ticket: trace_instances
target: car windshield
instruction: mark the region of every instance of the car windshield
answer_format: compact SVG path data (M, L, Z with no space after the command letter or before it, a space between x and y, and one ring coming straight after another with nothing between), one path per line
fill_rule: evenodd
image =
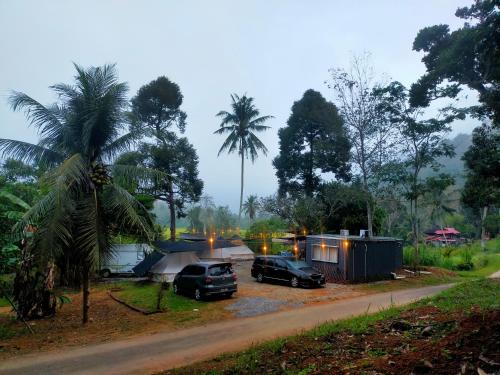
M310 268L310 264L309 266L305 261L301 260L287 260L287 263L291 268L296 269Z
M209 269L209 275L212 276L218 276L229 275L233 273L231 266L232 265L218 265L214 266L211 266Z

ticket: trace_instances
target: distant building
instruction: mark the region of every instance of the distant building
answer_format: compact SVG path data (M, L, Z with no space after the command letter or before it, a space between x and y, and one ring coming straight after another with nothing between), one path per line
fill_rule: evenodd
M439 245L443 246L451 244L459 244L464 242L464 238L460 236L461 232L452 227L438 228L440 227L435 227L425 231L426 236L425 242L429 244Z

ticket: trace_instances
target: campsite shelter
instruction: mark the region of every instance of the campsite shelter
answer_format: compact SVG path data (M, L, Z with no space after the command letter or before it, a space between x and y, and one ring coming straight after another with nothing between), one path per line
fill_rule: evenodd
M402 241L388 237L364 237L327 234L323 235L309 235L306 239L306 262L324 273L328 282L343 281L367 281L391 278L391 273L402 267L403 256Z
M241 260L252 260L254 257L254 253L245 245L240 241L233 241L216 239L212 242L208 241L156 241L153 245L161 251L166 253L179 252L194 252L199 259L206 260L236 261Z
M160 282L172 282L176 274L182 270L185 266L190 264L199 262L200 260L194 252L172 252L166 254L158 261L152 266L149 272L153 280Z
M143 261L133 268L137 276L145 276L149 274L154 279L158 281L172 281L175 276L184 266L204 260L218 260L231 262L239 260L253 260L254 254L247 246L243 245L238 241L214 240L213 242L207 241L157 241L153 244L156 250L146 256Z

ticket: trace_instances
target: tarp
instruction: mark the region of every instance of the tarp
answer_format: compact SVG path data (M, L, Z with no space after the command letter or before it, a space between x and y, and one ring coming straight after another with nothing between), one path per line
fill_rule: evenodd
M150 271L151 267L155 265L159 260L163 258L165 254L162 253L157 251L154 251L148 254L147 254L145 258L133 268L134 273L139 277L141 277L146 276L149 271Z
M236 244L232 241L226 240L220 240L218 239L211 243L208 241L158 241L154 242L154 246L163 251L168 252L188 252L192 251L201 253L207 250L234 247L240 246L241 244Z
M176 274L182 270L186 265L194 263L199 262L199 259L194 252L176 252L172 253L169 253L165 255L155 264L151 267L150 272L152 276L155 281L172 282Z
M206 250L198 255L201 259L212 259L245 260L250 260L254 258L254 252L245 245L239 245L241 246L226 247L216 248L212 250Z

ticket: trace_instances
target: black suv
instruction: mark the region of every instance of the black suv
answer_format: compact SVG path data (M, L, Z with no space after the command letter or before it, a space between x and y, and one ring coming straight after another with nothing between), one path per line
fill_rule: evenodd
M252 277L256 278L258 282L262 282L266 279L281 281L285 281L293 287L303 286L308 287L317 286L321 286L325 284L325 277L319 271L312 267L302 260L297 260L293 257L271 256L257 256L254 261L251 271Z
M199 262L199 263L187 265L175 276L173 284L173 290L175 294L185 294L193 296L197 301L209 296L219 295L230 297L233 293L237 291L237 276L233 271L231 263L222 262Z

